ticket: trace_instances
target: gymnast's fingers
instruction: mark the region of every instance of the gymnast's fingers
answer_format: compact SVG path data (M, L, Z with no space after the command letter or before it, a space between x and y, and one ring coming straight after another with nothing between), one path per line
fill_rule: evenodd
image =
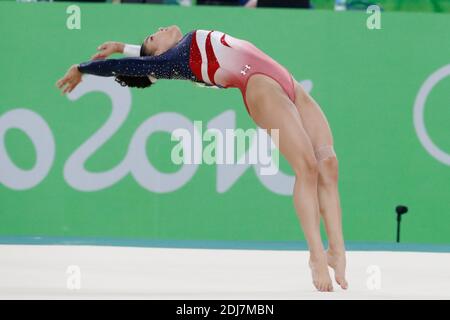
M60 87L61 95L64 95L65 88L64 90L63 86Z
M91 58L93 60L100 59L104 59L106 56L104 54L100 53L98 53L94 54Z
M72 83L69 87L68 93L71 93L78 84L79 83Z
M61 89L63 85L67 82L67 78L66 76L58 80L56 84L59 89Z
M62 91L63 94L68 93L73 82L69 79L65 84L65 86L63 90Z
M68 85L64 88L63 93L64 94L69 93L69 92L71 85L70 84L66 84Z
M98 51L103 50L106 48L106 43L103 43L103 44L97 47L97 49Z

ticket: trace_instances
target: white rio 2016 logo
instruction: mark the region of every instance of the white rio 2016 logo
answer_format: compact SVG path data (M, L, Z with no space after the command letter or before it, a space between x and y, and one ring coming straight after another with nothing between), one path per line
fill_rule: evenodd
M53 162L55 154L55 142L51 130L45 121L37 114L32 111L25 109L14 109L7 112L0 117L0 182L12 189L19 190L25 190L33 187L43 180L49 171ZM9 159L4 143L4 137L7 130L12 128L16 128L21 130L29 136L36 150L36 162L34 166L31 170L22 170L16 167L13 162Z
M172 133L175 129L183 128L193 133L196 129L192 121L178 113L168 112L159 113L145 120L137 129L131 139L126 156L117 166L108 171L98 172L87 171L84 166L85 162L104 144L110 139L126 120L131 107L131 95L129 89L117 86L112 79L89 76L85 76L82 83L67 97L74 101L88 93L95 91L103 92L111 98L112 104L112 113L106 122L67 159L64 168L64 177L66 182L75 189L81 191L97 191L114 185L130 172L139 185L152 192L161 193L171 192L180 188L188 182L198 169L198 164L184 164L176 173L164 173L157 170L148 160L146 150L146 142L153 132L162 132ZM9 188L16 190L24 190L32 188L39 184L47 175L53 163L55 156L55 144L52 132L43 118L31 110L18 108L11 110L0 116L0 182ZM294 178L279 171L273 175L260 175L261 164L217 164L216 189L219 193L227 191L239 178L248 169L252 167L261 183L272 192L279 194L288 195L292 194ZM18 128L28 135L35 148L37 156L35 166L30 170L24 170L17 168L8 156L4 143L5 132L12 128ZM214 118L207 123L208 129L214 129L225 132L226 129L235 128L235 111L228 110ZM242 157L247 157L249 153L256 152L257 146L254 142ZM199 139L199 135L191 134Z
M435 85L439 82L446 77L450 75L450 65L446 65L435 72L428 77L420 89L416 98L414 106L414 125L419 139L422 144L429 154L439 161L447 165L450 165L450 155L439 148L433 142L429 136L425 126L424 117L424 111L427 97L430 93Z

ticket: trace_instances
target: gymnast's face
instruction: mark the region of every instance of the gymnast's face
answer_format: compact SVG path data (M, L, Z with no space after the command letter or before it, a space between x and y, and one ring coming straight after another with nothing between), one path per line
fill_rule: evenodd
M144 41L145 52L146 55L159 55L173 47L183 36L183 35L179 27L174 25L167 27L160 27L155 33L148 35Z

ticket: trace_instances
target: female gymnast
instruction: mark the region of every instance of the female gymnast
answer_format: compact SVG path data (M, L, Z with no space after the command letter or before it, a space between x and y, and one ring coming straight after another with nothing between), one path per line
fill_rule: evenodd
M332 281L329 273L328 266L334 269L335 280L345 290L348 286L345 276L346 262L338 187L338 162L333 147L333 138L328 122L320 107L310 95L300 86L287 69L249 42L215 30L194 30L183 35L179 27L172 25L158 30L146 38L141 46L132 45L115 42L107 42L100 46L91 61L71 66L67 73L55 84L65 93L69 93L81 82L83 73L109 77L114 76L116 81L125 86L142 88L151 86L159 79L176 79L189 80L202 85L220 88L237 88L241 91L244 103L250 116L258 126L265 129L270 135L272 129L279 129L279 143L278 147L293 169L296 178L293 193L294 205L306 238L310 254L309 262L314 286L320 291L333 291ZM329 245L325 252L320 233L320 220L321 216L324 222ZM119 59L105 59L113 53L124 53L127 57Z

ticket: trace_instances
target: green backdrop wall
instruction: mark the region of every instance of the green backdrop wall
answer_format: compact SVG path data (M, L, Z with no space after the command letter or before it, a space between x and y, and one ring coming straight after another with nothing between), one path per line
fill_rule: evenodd
M450 243L450 170L448 158L450 153L449 125L450 113L450 43L448 35L450 21L445 15L382 13L382 30L369 30L366 26L367 14L363 12L336 13L278 9L244 10L240 8L151 6L131 5L81 5L81 30L70 30L66 26L68 4L30 4L0 3L1 56L0 125L0 239L18 239L25 237L55 237L59 239L106 239L228 241L302 241L303 236L296 218L290 196L275 192L263 184L252 168L247 169L224 190L218 188L223 178L217 165L200 165L184 184L172 187L173 191L156 191L141 181L145 166L129 155L129 148L146 121L170 121L178 117L208 122L217 117L235 117L235 127L255 128L245 109L239 91L235 89L217 90L199 88L186 81L160 81L149 90L131 90L117 86L109 79L88 77L83 84L84 92L70 98L60 94L53 84L71 64L88 60L100 43L109 40L138 43L159 26L178 24L184 33L194 29L219 30L252 42L288 68L298 81L302 81L322 107L333 129L336 149L340 163L340 188L346 239L351 242L393 242L395 238L395 205L404 204L411 208L403 223L402 241L406 243L437 244ZM156 132L143 142L148 160L160 172L176 174L180 168L170 163L170 151L173 146L168 133ZM293 174L283 159L280 167L286 176ZM165 182L155 181L157 187Z

